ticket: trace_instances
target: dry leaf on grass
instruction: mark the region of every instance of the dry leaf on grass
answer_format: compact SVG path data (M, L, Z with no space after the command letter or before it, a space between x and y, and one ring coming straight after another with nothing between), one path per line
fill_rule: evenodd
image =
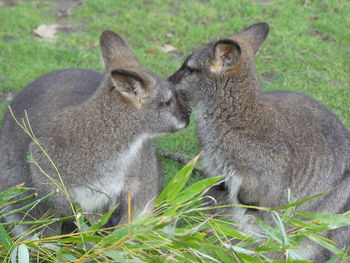
M177 50L177 48L169 44L167 44L163 45L160 49L162 51L166 53L170 53L178 51Z
M53 24L49 25L44 24L40 25L33 31L34 35L40 38L47 39L52 41L56 39L56 33L57 33L60 26L59 24Z

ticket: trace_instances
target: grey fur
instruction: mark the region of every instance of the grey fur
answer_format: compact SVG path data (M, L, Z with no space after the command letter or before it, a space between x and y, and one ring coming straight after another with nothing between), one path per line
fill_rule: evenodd
M270 92L261 92L254 66L254 56L261 46L270 29L266 23L253 25L228 39L220 40L194 52L170 78L184 94L196 110L196 120L198 133L204 150L204 159L203 164L208 176L226 175L226 185L228 192L223 194L211 189L214 195L223 197L227 202L268 207L274 207L287 203L283 190L289 187L299 200L321 193L327 190L332 190L329 194L300 206L299 209L324 213L344 213L350 209L350 136L347 130L333 113L320 103L301 93L280 91ZM329 231L327 236L336 241L338 247L350 246L350 227ZM262 212L239 209L235 208L231 213L234 219L240 221L242 228L249 231L253 226L240 215L253 213L264 219L269 220L268 216ZM323 262L330 256L327 251L313 245L306 256L316 262Z
M106 69L105 74L83 69L67 69L50 73L39 78L20 92L10 105L17 119L21 119L26 109L35 135L58 168L72 201L81 204L84 211L100 214L119 204L119 208L111 220L114 224L126 222L127 192L131 193L133 211L143 210L150 205L161 189L162 179L152 138L155 136L176 131L187 126L189 122L190 109L178 95L171 83L142 68L121 37L111 31L105 31L101 36L101 47ZM26 159L28 154L53 178L58 180L57 174L45 155L17 125L8 111L4 120L0 138L0 191L21 183L37 189L40 197L57 189L34 163L28 163ZM53 216L67 216L72 214L67 197L60 191L56 196L41 204L32 211L32 216L39 218L50 209ZM26 229L19 227L14 230L14 234L18 235ZM17 216L5 220L21 220L21 215Z

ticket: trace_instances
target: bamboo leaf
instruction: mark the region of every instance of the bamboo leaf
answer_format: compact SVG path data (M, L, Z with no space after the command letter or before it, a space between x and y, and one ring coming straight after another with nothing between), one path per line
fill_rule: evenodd
M330 251L337 255L337 256L342 258L345 259L350 260L350 257L347 255L346 255L344 251L336 247L329 243L324 240L314 236L311 235L307 237L309 238L309 239L319 244Z
M326 223L329 229L334 229L350 225L350 213L338 214L326 214L311 212L295 212L297 211L293 212L293 213L299 216L312 219L318 221L322 223Z
M4 246L6 249L7 250L9 251L13 245L12 239L11 238L1 223L0 226L0 241Z
M31 188L21 187L22 186L18 186L4 191L2 192L0 192L0 204L6 201L8 201L14 198L15 197L20 195L30 190L32 190Z
M106 224L116 209L118 207L115 207L113 208L109 211L103 215L99 218L99 222L89 227L89 230L95 230L100 228Z
M254 257L253 256L241 253L237 253L237 257L241 260L240 262L258 263L263 263L264 261L258 258Z
M322 231L327 230L327 226L325 225L316 224L309 221L307 221L291 217L287 216L283 216L287 221L287 222L291 223L297 227L302 228L304 228L317 231Z
M124 259L122 255L116 251L115 251L109 250L111 251L104 252L104 254L114 260L116 261L114 262L119 262L121 263L128 262L128 261Z
M273 211L273 218L275 222L277 227L278 227L279 231L282 235L284 243L284 244L288 245L289 243L289 242L285 228L283 223L282 222L281 218L278 213L277 213Z
M249 236L230 226L224 223L223 223L216 221L212 224L212 226L216 231L225 235L229 237L241 240L253 240L253 238Z
M192 173L193 170L199 157L200 156L197 156L179 171L176 175L168 184L164 189L157 199L154 204L154 206L159 206L161 202L162 202L166 199L171 200L182 190L189 178Z
M272 227L265 222L258 218L255 218L256 223L257 222L261 229L263 229L268 236L269 236L280 244L283 244L283 241L280 235L282 234L276 229Z
M207 178L195 183L183 191L174 199L169 201L169 203L175 203L173 202L180 203L184 203L198 195L205 189L211 186L221 180L224 176L216 176L218 177Z
M324 191L326 192L323 192L314 196L301 200L294 202L291 203L287 205L281 206L274 208L271 209L275 210L281 210L286 209L291 207L295 207L299 205L303 204L307 202L317 198L326 194L330 192L328 191Z

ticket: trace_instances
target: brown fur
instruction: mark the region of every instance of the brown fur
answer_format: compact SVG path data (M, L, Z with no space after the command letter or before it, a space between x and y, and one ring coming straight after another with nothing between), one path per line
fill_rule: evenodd
M303 94L295 92L264 92L260 90L254 64L254 57L268 33L269 28L267 24L262 23L253 25L225 40L221 40L193 53L176 73L170 78L185 95L196 110L196 120L198 133L204 152L203 164L208 176L226 175L227 193L223 194L213 190L214 195L226 197L225 203L238 203L268 207L274 207L288 203L282 191L289 187L298 199L303 199L331 189L330 193L322 197L302 205L298 209L323 213L344 213L350 209L350 134L335 115L323 105ZM338 247L350 246L350 228L346 227L335 231L330 231L326 234L336 242ZM301 251L304 257L323 263L331 255L325 250L313 244L310 249ZM240 227L245 231L256 230L244 215L251 214L250 210L241 209L230 210L233 219L241 223ZM255 211L254 214L268 221L271 220L267 214ZM241 56L227 54L228 49L222 48L231 43L232 52ZM212 69L213 62L222 66L217 70Z
M101 36L101 47L106 69L104 74L88 70L76 69L69 69L53 72L41 77L22 90L11 103L11 107L17 119L21 120L25 109L28 113L30 124L41 145L56 164L72 202L80 203L84 212L91 214L101 214L118 205L117 209L111 220L112 224L126 223L127 194L131 192L133 212L137 213L149 207L160 191L162 184L162 178L153 142L155 136L176 131L188 125L189 121L190 109L176 93L172 84L143 68L120 36L110 31L105 31ZM34 163L28 163L26 159L29 153L40 166L53 179L60 181L56 172L46 156L34 142L24 133L7 111L0 137L0 192L21 183L37 189L40 197L55 190L56 186L50 181ZM73 213L64 192L59 191L58 195L36 206L31 212L32 216L39 218L50 209L53 216L68 216ZM27 229L19 226L14 229L14 235L20 234ZM22 220L20 214L5 221Z

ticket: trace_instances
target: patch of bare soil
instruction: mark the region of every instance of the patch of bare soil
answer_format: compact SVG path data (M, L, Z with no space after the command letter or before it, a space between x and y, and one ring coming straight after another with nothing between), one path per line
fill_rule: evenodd
M71 16L71 11L82 4L81 1L77 0L49 0L56 4L56 8L53 11L59 15L59 16L64 17Z
M332 36L328 34L326 34L318 29L313 27L311 27L310 29L309 27L308 33L310 36L319 37L320 37L322 41L329 42L335 42L336 40L337 39Z
M13 0L3 0L1 1L0 2L0 7L11 7L16 5L15 1Z
M57 15L57 24L59 25L56 30L62 33L67 33L78 32L82 30L83 25L87 23L85 22L78 25L71 25L72 21L75 17L72 17L72 10L82 5L82 2L78 0L50 0L50 1L55 3L55 8L51 11Z
M83 26L88 22L83 22L77 25L72 25L76 23L72 14L72 10L82 5L82 2L78 0L47 0L54 3L54 8L49 11L49 12L54 14L57 18L56 23L52 24L41 24L36 27L38 28L33 29L33 35L38 38L45 39L49 41L56 41L57 37L57 32L68 34L69 33L82 31Z

